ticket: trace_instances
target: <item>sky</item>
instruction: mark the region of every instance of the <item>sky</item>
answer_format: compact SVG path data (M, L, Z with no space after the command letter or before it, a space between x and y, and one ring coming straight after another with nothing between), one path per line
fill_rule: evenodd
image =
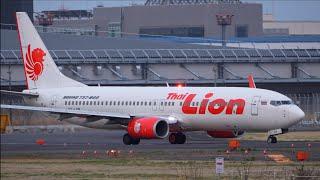
M263 4L263 14L272 13L276 20L295 20L316 21L320 21L320 0L242 0L242 2L257 3ZM91 10L95 7L99 5L103 5L105 7L124 6L128 6L134 4L144 4L145 0L34 0L34 11L39 12L45 10L55 10L64 8L65 9L82 9Z

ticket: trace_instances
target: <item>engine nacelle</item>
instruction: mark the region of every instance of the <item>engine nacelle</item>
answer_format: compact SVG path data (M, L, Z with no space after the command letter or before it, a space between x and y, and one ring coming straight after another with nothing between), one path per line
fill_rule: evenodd
M215 138L235 138L240 136L244 134L244 131L240 131L236 132L238 131L228 130L216 130L214 131L207 131L207 134L212 137Z
M151 139L164 138L168 136L169 132L169 127L168 122L164 120L157 117L145 117L143 118L139 118L133 119L129 122L127 130L129 135L134 138L147 139Z

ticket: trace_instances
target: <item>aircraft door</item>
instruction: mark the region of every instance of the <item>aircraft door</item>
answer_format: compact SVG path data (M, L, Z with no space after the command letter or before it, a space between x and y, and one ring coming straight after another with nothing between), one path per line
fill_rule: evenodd
M258 116L259 108L260 98L262 97L258 96L254 96L251 103L251 114L254 116Z

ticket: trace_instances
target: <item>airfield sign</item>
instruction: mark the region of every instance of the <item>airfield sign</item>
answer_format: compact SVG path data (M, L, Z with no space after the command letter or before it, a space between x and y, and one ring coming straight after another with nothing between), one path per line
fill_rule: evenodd
M224 158L222 157L217 157L216 160L216 174L220 174L224 173Z

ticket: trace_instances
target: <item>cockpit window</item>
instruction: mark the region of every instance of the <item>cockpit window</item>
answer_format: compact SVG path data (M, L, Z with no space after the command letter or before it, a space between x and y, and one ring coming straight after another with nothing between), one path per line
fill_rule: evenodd
M274 106L287 105L294 104L293 101L289 100L280 101L272 100L271 99L270 104Z

